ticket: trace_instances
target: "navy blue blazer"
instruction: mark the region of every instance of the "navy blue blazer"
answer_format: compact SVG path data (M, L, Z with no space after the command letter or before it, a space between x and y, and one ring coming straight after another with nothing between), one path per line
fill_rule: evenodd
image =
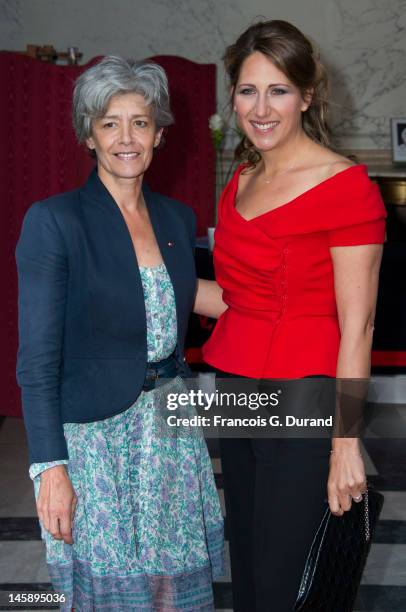
M91 422L113 416L129 408L140 394L145 376L147 360L146 315L142 284L131 237L119 208L99 178L95 169L82 188L35 203L26 214L16 252L19 284L19 348L17 366L17 379L22 391L23 410L30 452L30 463L68 459L62 424L68 422ZM186 367L183 362L184 340L197 286L194 259L195 218L192 210L179 202L153 192L144 186L143 191L156 239L173 285L176 303L178 338L176 353L180 371Z

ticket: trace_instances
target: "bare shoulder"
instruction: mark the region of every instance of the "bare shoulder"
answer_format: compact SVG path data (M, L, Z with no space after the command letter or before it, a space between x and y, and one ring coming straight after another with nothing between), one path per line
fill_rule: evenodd
M330 176L354 166L358 164L348 158L338 154L331 152L332 156L326 163L326 172L328 172Z
M357 165L356 163L344 156L321 146L317 146L316 155L314 155L312 162L314 172L320 182L332 177L337 174Z

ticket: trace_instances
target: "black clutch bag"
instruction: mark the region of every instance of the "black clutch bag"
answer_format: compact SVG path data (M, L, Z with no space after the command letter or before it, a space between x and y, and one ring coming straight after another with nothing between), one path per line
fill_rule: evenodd
M334 516L327 507L315 536L307 559L294 610L302 612L308 611L317 612L352 612L358 589L371 544L371 538L384 502L383 495L369 488L360 503L352 503L352 508L341 517Z

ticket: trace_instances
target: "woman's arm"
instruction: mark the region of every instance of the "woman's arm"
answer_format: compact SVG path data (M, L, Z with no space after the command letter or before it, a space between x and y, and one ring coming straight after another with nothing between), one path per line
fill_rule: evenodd
M219 318L223 312L227 309L227 305L223 302L222 295L223 291L216 281L205 280L203 279L198 279L196 296L194 305L193 312L197 314L213 318Z
M19 345L17 363L17 379L22 391L22 404L30 454L30 463L68 459L60 411L60 374L62 358L65 312L69 271L66 250L61 233L53 215L43 201L32 206L26 214L16 251L19 296L18 301Z
M45 203L37 203L26 214L16 253L19 284L19 349L17 367L17 378L22 390L23 411L30 451L30 463L44 463L39 494L37 500L38 515L44 527L57 539L62 539L67 543L72 543L71 522L76 502L76 497L64 466L46 463L67 460L68 456L60 412L60 372L61 366L68 278L68 263L64 241L55 219Z
M368 379L370 372L370 360L380 265L382 254L382 246L377 244L352 246L332 247L331 252L334 268L335 292L341 336L337 367L337 385L341 379L359 379L360 385L354 384L355 393L362 384L362 380ZM332 512L337 515L341 515L351 507L352 499L357 498L365 491L366 479L364 466L360 451L358 438L338 438L333 438L328 489L329 506Z

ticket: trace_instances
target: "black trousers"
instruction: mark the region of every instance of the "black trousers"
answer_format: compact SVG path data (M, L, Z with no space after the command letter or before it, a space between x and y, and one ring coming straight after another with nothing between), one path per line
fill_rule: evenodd
M227 531L230 547L234 612L292 612L310 545L322 516L327 483L331 443L330 439L221 439L220 444L225 494Z

